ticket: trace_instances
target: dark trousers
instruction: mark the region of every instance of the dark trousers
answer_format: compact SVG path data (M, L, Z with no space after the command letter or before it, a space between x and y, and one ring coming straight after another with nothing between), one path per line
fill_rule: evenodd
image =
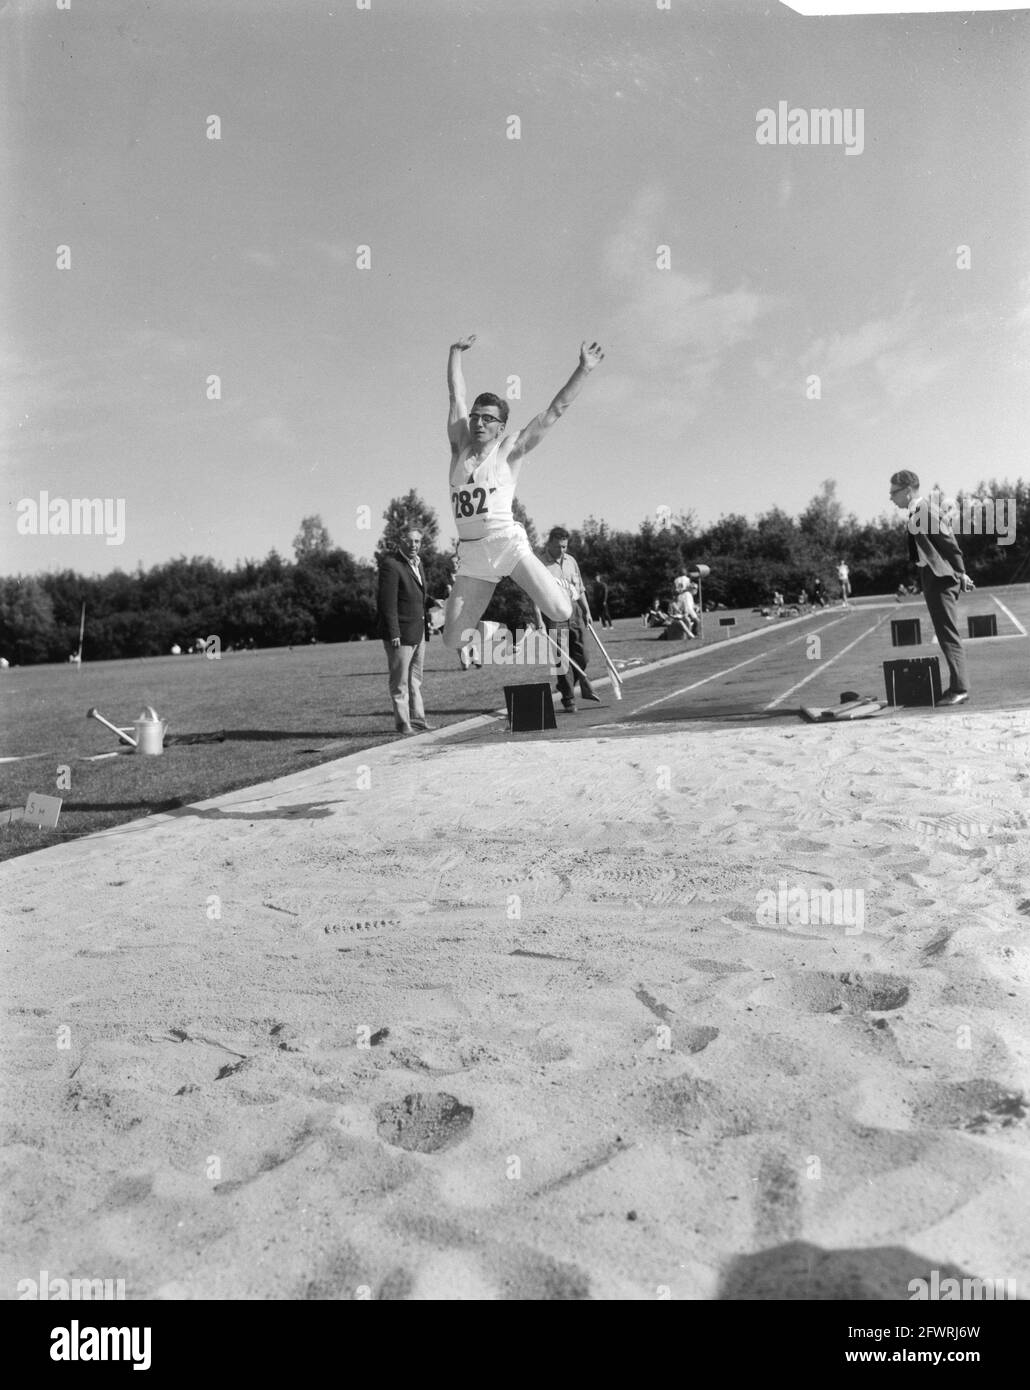
M599 605L599 618L602 628L613 628L613 623L610 616L607 599Z
M585 630L575 617L568 623L553 624L545 618L547 629L557 643L562 641L558 635L563 628L568 634L568 654L571 661L576 663L585 672L587 668L587 654L585 646ZM574 705L577 684L585 696L593 693L589 680L570 667L567 674L557 674L557 687L564 705Z
M964 652L959 632L958 617L958 600L962 588L955 577L935 575L928 566L920 566L920 576L923 593L940 647L948 666L950 675L950 690L964 693L968 688Z

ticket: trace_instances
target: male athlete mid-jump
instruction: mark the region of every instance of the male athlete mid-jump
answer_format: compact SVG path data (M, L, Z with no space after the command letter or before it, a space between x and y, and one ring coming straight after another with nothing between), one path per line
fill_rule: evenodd
M538 445L577 395L585 379L605 356L597 343L582 344L578 368L547 409L516 434L504 435L509 410L506 402L490 392L475 397L471 412L467 411L461 357L476 342L473 334L450 346L448 362L449 413L448 434L451 445L450 500L459 538L457 575L447 602L443 637L446 647L460 649L464 635L476 627L500 579L510 575L537 607L555 622L568 621L572 609L569 593L559 585L532 551L525 529L513 516L512 505L522 461L527 453Z

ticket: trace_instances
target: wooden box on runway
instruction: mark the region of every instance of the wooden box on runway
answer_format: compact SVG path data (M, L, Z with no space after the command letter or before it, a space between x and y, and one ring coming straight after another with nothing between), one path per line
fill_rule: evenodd
M891 620L891 632L892 646L896 647L910 645L921 645L921 630L919 618L900 620Z
M504 687L504 692L510 731L514 732L553 729L557 727L550 685L546 683L527 683Z
M997 616L993 613L973 615L968 616L968 634L969 638L997 636Z
M892 705L911 706L935 706L941 698L942 690L939 662L938 657L925 657L883 662L887 701Z

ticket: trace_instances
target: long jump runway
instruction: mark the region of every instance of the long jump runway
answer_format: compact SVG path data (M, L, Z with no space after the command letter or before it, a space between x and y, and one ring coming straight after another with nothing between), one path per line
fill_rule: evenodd
M670 723L692 726L800 722L799 706L837 706L844 691L885 699L884 661L939 656L943 689L948 683L948 670L935 640L924 601L914 598L904 602L880 600L816 610L800 619L777 623L743 637L711 640L720 614L705 614L708 641L704 646L660 644L654 648L662 663L623 671L623 699L617 702L609 684L601 683L603 668L596 646L590 641L588 674L599 683L600 705L579 701L578 713L568 714L556 703L556 730L511 734L503 716L488 725L454 734L447 742L552 740L668 730ZM972 614L994 614L998 636L964 640L972 695L962 712L1030 708L1030 586L977 591L960 606L961 627ZM919 646L892 647L891 620L920 619L922 642ZM498 669L499 685L539 682L549 674L542 668ZM617 666L620 660L620 632L606 632L602 638ZM880 718L930 714L929 708L886 710ZM942 719L957 711L945 707L934 714Z

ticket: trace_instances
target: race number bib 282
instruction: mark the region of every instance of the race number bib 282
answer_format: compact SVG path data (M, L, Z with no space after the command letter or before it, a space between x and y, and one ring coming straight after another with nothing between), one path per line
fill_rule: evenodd
M483 487L476 487L470 491L463 489L452 492L451 497L455 518L468 518L473 516L487 513L486 499L487 493Z

